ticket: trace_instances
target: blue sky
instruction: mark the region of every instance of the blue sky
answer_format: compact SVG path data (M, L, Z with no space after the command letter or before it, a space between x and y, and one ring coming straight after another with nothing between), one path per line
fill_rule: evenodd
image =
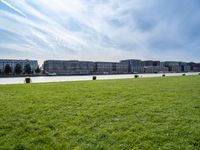
M146 60L147 59L167 60L190 61L200 62L200 0L72 0L10 0L0 0L0 58L35 59L41 60L52 59L59 59L105 61L117 61L121 59L134 58Z

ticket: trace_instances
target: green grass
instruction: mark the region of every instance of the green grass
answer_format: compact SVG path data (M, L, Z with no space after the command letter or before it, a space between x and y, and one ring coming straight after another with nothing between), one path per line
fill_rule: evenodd
M183 77L146 78L134 79L113 80L53 83L22 85L0 85L0 149L16 149L20 150L27 149L42 149L46 150L51 149L62 149L101 150L105 149L112 150L143 149L149 150L154 149L167 149L171 150L180 149L200 149L200 76L187 76Z

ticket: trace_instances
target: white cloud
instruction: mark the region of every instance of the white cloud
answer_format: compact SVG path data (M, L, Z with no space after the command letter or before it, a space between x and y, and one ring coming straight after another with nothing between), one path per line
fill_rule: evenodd
M88 0L75 1L67 0L51 0L47 1L35 0L22 0L18 1L2 0L0 5L5 5L16 12L16 14L5 9L0 10L0 31L2 30L14 34L19 39L23 39L20 44L10 39L9 34L4 38L8 38L7 42L2 43L0 39L0 53L2 48L8 48L20 51L26 51L32 53L41 59L63 59L108 60L118 60L126 58L135 58L148 59L152 58L161 59L169 59L172 51L176 53L182 52L180 59L187 60L195 54L189 56L187 50L199 47L199 44L195 42L195 46L191 44L187 43L187 36L183 36L179 27L184 17L184 15L177 14L176 18L171 19L167 16L169 9L171 12L172 1L170 1L171 5L165 7L171 8L161 12L159 7L163 6L162 2L157 0L149 1L145 2L140 0L98 0L100 1ZM161 51L155 50L160 45L172 45L164 50L162 55ZM170 58L179 59L178 54L172 56ZM180 47L173 47L173 45L181 45ZM182 51L181 48L187 48ZM170 12L169 16L173 16Z

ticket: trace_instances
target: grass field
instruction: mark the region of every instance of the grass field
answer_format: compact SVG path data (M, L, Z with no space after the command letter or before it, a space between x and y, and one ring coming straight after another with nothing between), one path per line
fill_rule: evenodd
M167 149L171 150L180 149L200 149L200 76L186 76L182 77L147 78L114 80L53 83L22 85L0 85L0 149L16 149L20 150L27 149L40 149L49 150L59 149L92 150L115 150L144 149L148 150L155 149Z

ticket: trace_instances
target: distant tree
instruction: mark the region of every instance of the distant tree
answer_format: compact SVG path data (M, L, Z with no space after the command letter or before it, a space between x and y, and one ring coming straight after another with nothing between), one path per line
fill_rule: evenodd
M32 70L30 64L26 64L24 68L24 72L27 74L31 74L32 72Z
M36 73L40 73L41 71L41 70L38 66L37 69L35 71Z
M14 70L17 75L18 73L18 75L22 73L22 66L20 64L16 64L15 69L16 70Z
M10 65L8 64L6 64L4 71L5 74L8 74L12 72L12 69Z
M0 74L2 74L2 70L0 68Z

